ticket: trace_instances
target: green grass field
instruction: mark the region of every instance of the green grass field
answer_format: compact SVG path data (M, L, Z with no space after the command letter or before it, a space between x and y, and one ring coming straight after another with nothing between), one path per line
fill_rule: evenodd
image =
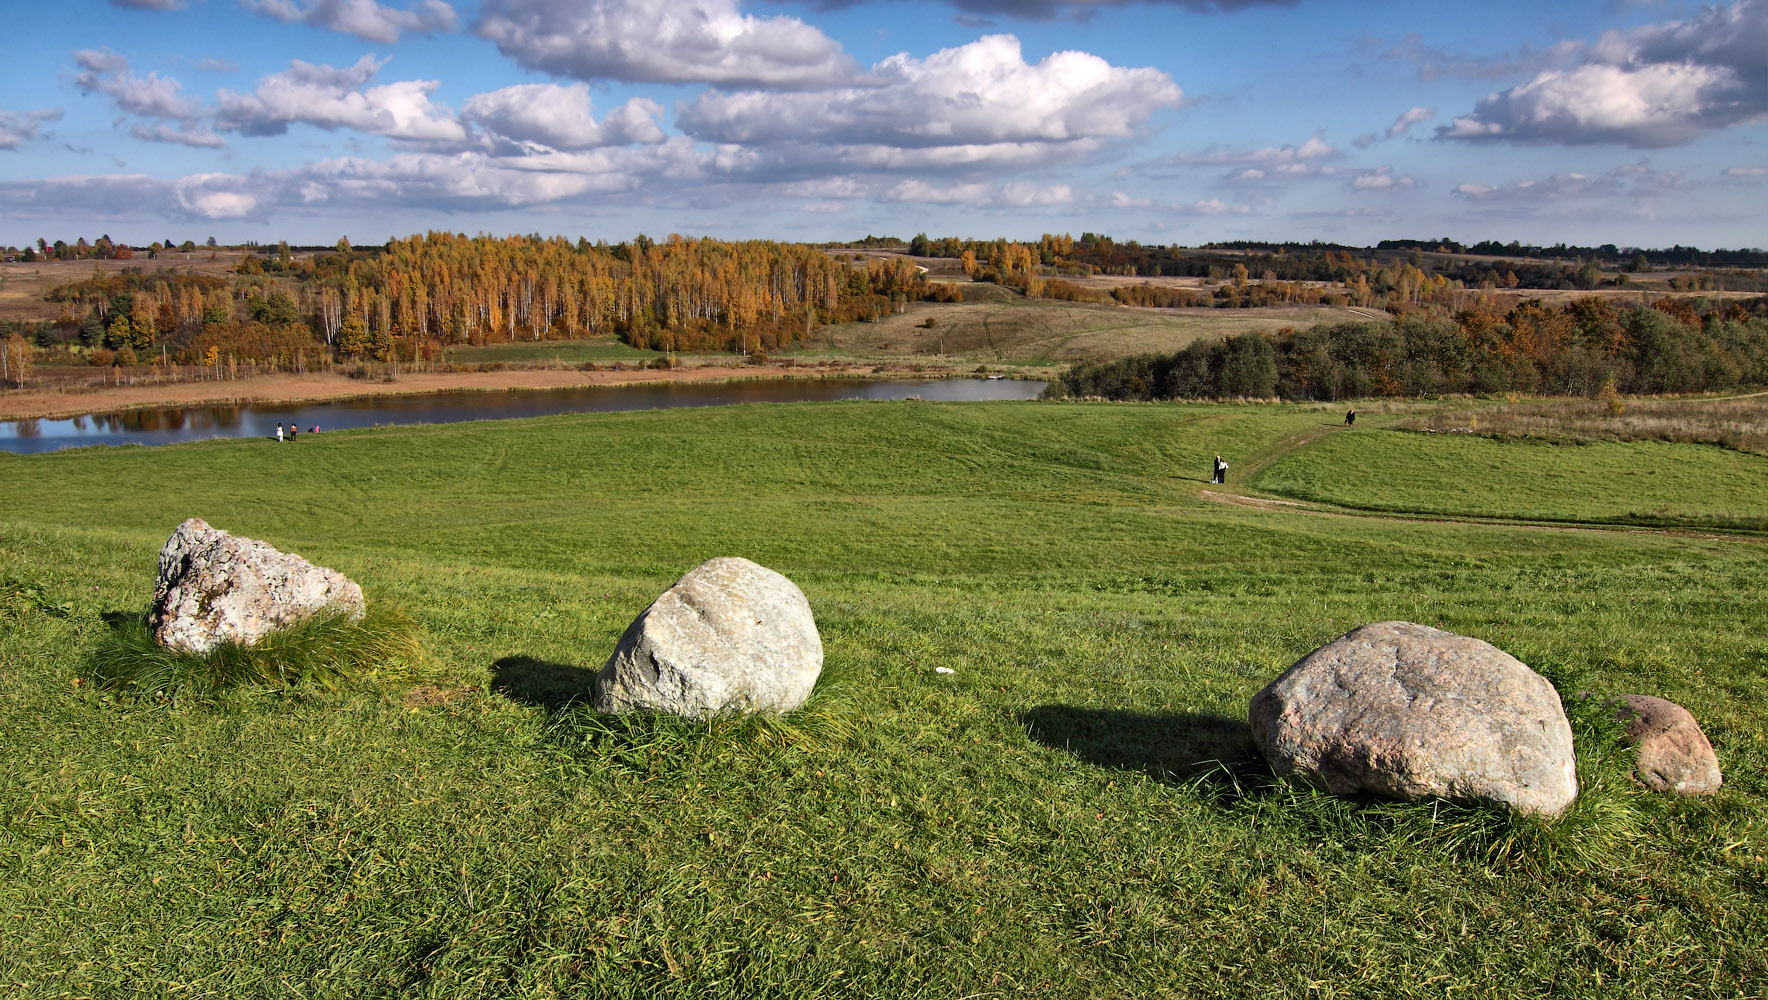
M1695 527L1737 527L1768 531L1768 456L1738 453L1706 445L1643 441L1560 444L1534 440L1499 441L1471 435L1430 434L1379 429L1378 421L1365 420L1365 426L1333 435L1266 468L1250 482L1257 489L1279 495L1377 511Z
M1209 456L1221 451L1263 491L1313 478L1335 504L1396 509L1455 491L1471 509L1506 511L1493 475L1546 462L1536 444L1482 442L1476 455L1415 451L1465 441L1384 430L1327 431L1327 410L1276 406L895 403L746 406L328 433L287 448L249 440L0 457L0 994L34 997L967 997L1760 996L1768 986L1768 733L1764 539L1759 535L1476 524L1232 506L1205 496ZM1356 625L1398 617L1491 640L1571 690L1656 693L1690 707L1718 748L1728 784L1710 801L1651 796L1630 786L1611 729L1578 712L1583 796L1553 825L1464 809L1339 800L1274 784L1248 744L1246 700L1299 656ZM425 653L326 688L239 688L215 700L116 697L85 683L87 657L149 600L158 545L188 515L340 569L414 622ZM595 717L571 704L632 618L677 576L713 555L744 555L792 577L809 597L826 645L826 672L809 706L784 721L703 726ZM1663 503L1657 450L1563 448L1551 460L1607 482L1603 490L1560 485L1528 493L1527 515L1594 520ZM1760 457L1682 445L1687 516L1761 516ZM1416 482L1335 471L1352 457L1365 466L1441 460Z

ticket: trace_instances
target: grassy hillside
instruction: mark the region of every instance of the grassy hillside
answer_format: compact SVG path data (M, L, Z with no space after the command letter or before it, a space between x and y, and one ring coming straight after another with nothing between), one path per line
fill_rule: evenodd
M1648 441L1559 444L1536 440L1499 441L1483 437L1416 433L1380 429L1380 420L1364 420L1363 426L1331 436L1266 468L1251 482L1256 488L1280 495L1380 511L1677 526L1740 527L1768 531L1768 456L1737 453L1706 445Z
M1518 990L1576 996L1750 996L1768 981L1764 912L1768 648L1759 593L1768 563L1761 538L1412 521L1230 506L1205 495L1211 454L1272 477L1346 442L1362 462L1400 462L1421 435L1328 431L1324 411L1284 407L906 402L748 406L319 434L293 445L235 441L0 457L0 921L0 983L18 995L361 996L1514 996ZM1694 710L1719 749L1728 785L1714 801L1678 801L1634 791L1596 716L1579 712L1584 796L1553 826L1469 810L1337 800L1273 784L1247 743L1246 700L1297 657L1356 625L1395 617L1492 640L1572 690L1660 693ZM346 572L417 622L427 653L331 690L241 690L216 702L115 699L81 683L83 656L149 597L158 545L192 514ZM648 600L702 559L742 554L789 575L812 601L828 662L812 704L786 721L698 726L597 718L568 704ZM1540 491L1534 512L1582 518L1656 503L1642 476L1656 453L1619 451L1594 464L1612 491ZM1358 474L1332 481L1337 501L1372 507L1451 488L1486 499L1491 465L1452 460L1403 494ZM1759 457L1702 451L1701 484L1753 476ZM1689 510L1714 514L1729 500L1702 493Z

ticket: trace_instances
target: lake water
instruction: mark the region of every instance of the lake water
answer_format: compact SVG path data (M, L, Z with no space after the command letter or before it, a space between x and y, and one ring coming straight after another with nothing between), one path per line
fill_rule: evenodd
M970 379L869 381L851 380L771 379L713 384L670 383L619 387L519 390L503 392L468 391L376 397L309 403L202 406L103 413L56 420L0 421L0 451L31 453L92 445L156 445L221 437L274 438L277 424L299 425L303 436L316 426L321 432L362 427L528 417L584 412L607 412L765 402L919 399L934 401L1026 400L1037 397L1046 384L1041 381Z

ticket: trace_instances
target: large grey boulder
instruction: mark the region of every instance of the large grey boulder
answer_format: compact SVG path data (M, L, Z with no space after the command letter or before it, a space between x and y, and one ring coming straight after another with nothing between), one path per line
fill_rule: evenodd
M634 620L597 676L593 702L600 712L652 711L703 720L720 714L787 713L803 704L819 676L823 658L822 645L807 601L798 587L782 575L743 558L725 557L710 559L681 578Z
M1722 774L1712 746L1692 714L1680 705L1657 697L1633 694L1620 696L1614 701L1618 718L1626 725L1626 740L1638 747L1638 757L1634 775L1640 783L1651 790L1689 795L1709 795L1717 792L1722 784Z
M1366 793L1403 800L1443 799L1505 806L1521 812L1555 814L1568 807L1577 794L1571 730L1558 695L1550 683L1515 658L1482 641L1412 623L1393 621L1362 626L1308 654L1251 699L1251 732L1276 774L1315 783L1336 794Z
M347 611L354 618L362 617L365 607L360 587L340 573L310 564L297 555L282 553L265 542L234 536L195 518L184 521L162 547L149 623L156 640L168 648L203 653L225 639L250 645L271 632L296 623L329 606Z

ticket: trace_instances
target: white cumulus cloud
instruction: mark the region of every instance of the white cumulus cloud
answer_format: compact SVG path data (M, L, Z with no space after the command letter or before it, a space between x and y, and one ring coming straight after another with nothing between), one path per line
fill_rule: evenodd
M524 84L475 95L464 104L460 120L476 125L501 140L565 150L634 143L660 143L666 138L656 121L663 113L662 107L648 98L634 98L610 112L601 123L594 118L588 85L580 83L567 86L548 84Z
M1121 191L1115 191L1103 203L1113 209L1186 216L1211 216L1227 214L1248 214L1252 207L1245 203L1229 203L1213 197L1186 203L1165 202L1157 199L1132 196Z
M899 182L882 193L877 200L889 202L953 205L963 205L975 208L1024 207L1043 207L1072 204L1076 200L1073 190L1066 184L1042 185L1021 180L998 185L985 183L944 184L921 179L910 179Z
M172 197L177 209L189 217L208 220L234 220L260 216L265 208L264 199L268 193L264 185L253 183L250 178L222 173L202 173L183 177L173 184Z
M200 148L222 148L227 144L209 127L199 121L208 114L201 101L185 97L177 80L151 72L144 77L137 75L126 58L107 49L77 51L75 57L79 70L75 82L84 93L106 95L117 110L158 121L148 124L137 122L130 126L130 134L143 141L180 144Z
M244 7L286 23L298 23L354 36L366 41L389 44L397 41L402 32L430 33L452 31L458 21L454 7L442 0L420 0L404 9L370 0L312 0L304 5L293 0L240 0Z
M140 116L182 120L192 118L202 112L201 102L183 96L177 80L151 72L145 77L137 76L126 57L106 49L76 51L75 60L80 69L76 77L76 85L87 94L105 94L117 109Z
M448 109L432 102L429 95L438 87L438 81L400 81L375 87L365 87L381 66L367 54L350 67L341 68L293 60L288 70L262 78L253 94L240 94L224 90L218 94L217 128L249 135L276 135L287 131L289 124L302 123L325 129L345 128L402 140L445 142L462 142L468 137L465 129Z
M1293 6L1298 0L946 0L955 8L968 12L971 17L1003 16L1029 20L1048 20L1060 17L1084 18L1100 8L1120 7L1139 2L1169 5L1200 13L1230 12L1245 8L1265 6ZM832 8L856 5L860 0L822 0L819 6Z
M1414 126L1431 120L1437 115L1434 108L1414 107L1398 115L1383 135L1368 133L1358 136L1353 143L1359 148L1366 148L1378 142L1391 140L1404 136Z
M225 148L226 141L206 126L173 127L161 122L151 124L137 123L131 126L130 134L143 141L178 144L199 148Z
M983 183L976 183L952 185L935 183L919 179L901 181L882 196L884 201L932 204L978 204L992 198L995 188Z
M474 29L504 54L526 68L585 81L608 80L776 87L826 86L848 80L856 69L853 61L831 37L799 19L781 15L765 19L741 13L735 0L485 0Z
M1768 0L1739 0L1731 5L1702 7L1691 19L1605 33L1588 51L1581 66L1543 71L1521 85L1479 99L1473 110L1437 130L1439 139L1573 144L1612 143L1644 149L1686 144L1705 131L1760 119L1768 110Z
M1415 179L1409 176L1396 175L1391 166L1383 165L1373 170L1360 173L1352 179L1352 187L1357 190L1386 191L1409 189L1415 187L1417 183Z
M0 150L12 150L41 137L41 126L45 123L62 119L63 113L60 107L18 112L0 111Z
M1183 94L1170 78L1159 70L1116 68L1097 56L1075 51L1058 52L1033 65L1025 61L1018 38L997 34L920 59L901 53L874 66L863 84L817 91L781 92L754 90L705 93L682 109L676 121L686 134L705 141L742 145L813 144L845 150L855 160L938 163L942 150L953 164L987 156L986 151L1002 145L1083 144L1092 149L1098 140L1129 135L1159 109L1179 104ZM926 156L904 157L888 151L929 150Z

